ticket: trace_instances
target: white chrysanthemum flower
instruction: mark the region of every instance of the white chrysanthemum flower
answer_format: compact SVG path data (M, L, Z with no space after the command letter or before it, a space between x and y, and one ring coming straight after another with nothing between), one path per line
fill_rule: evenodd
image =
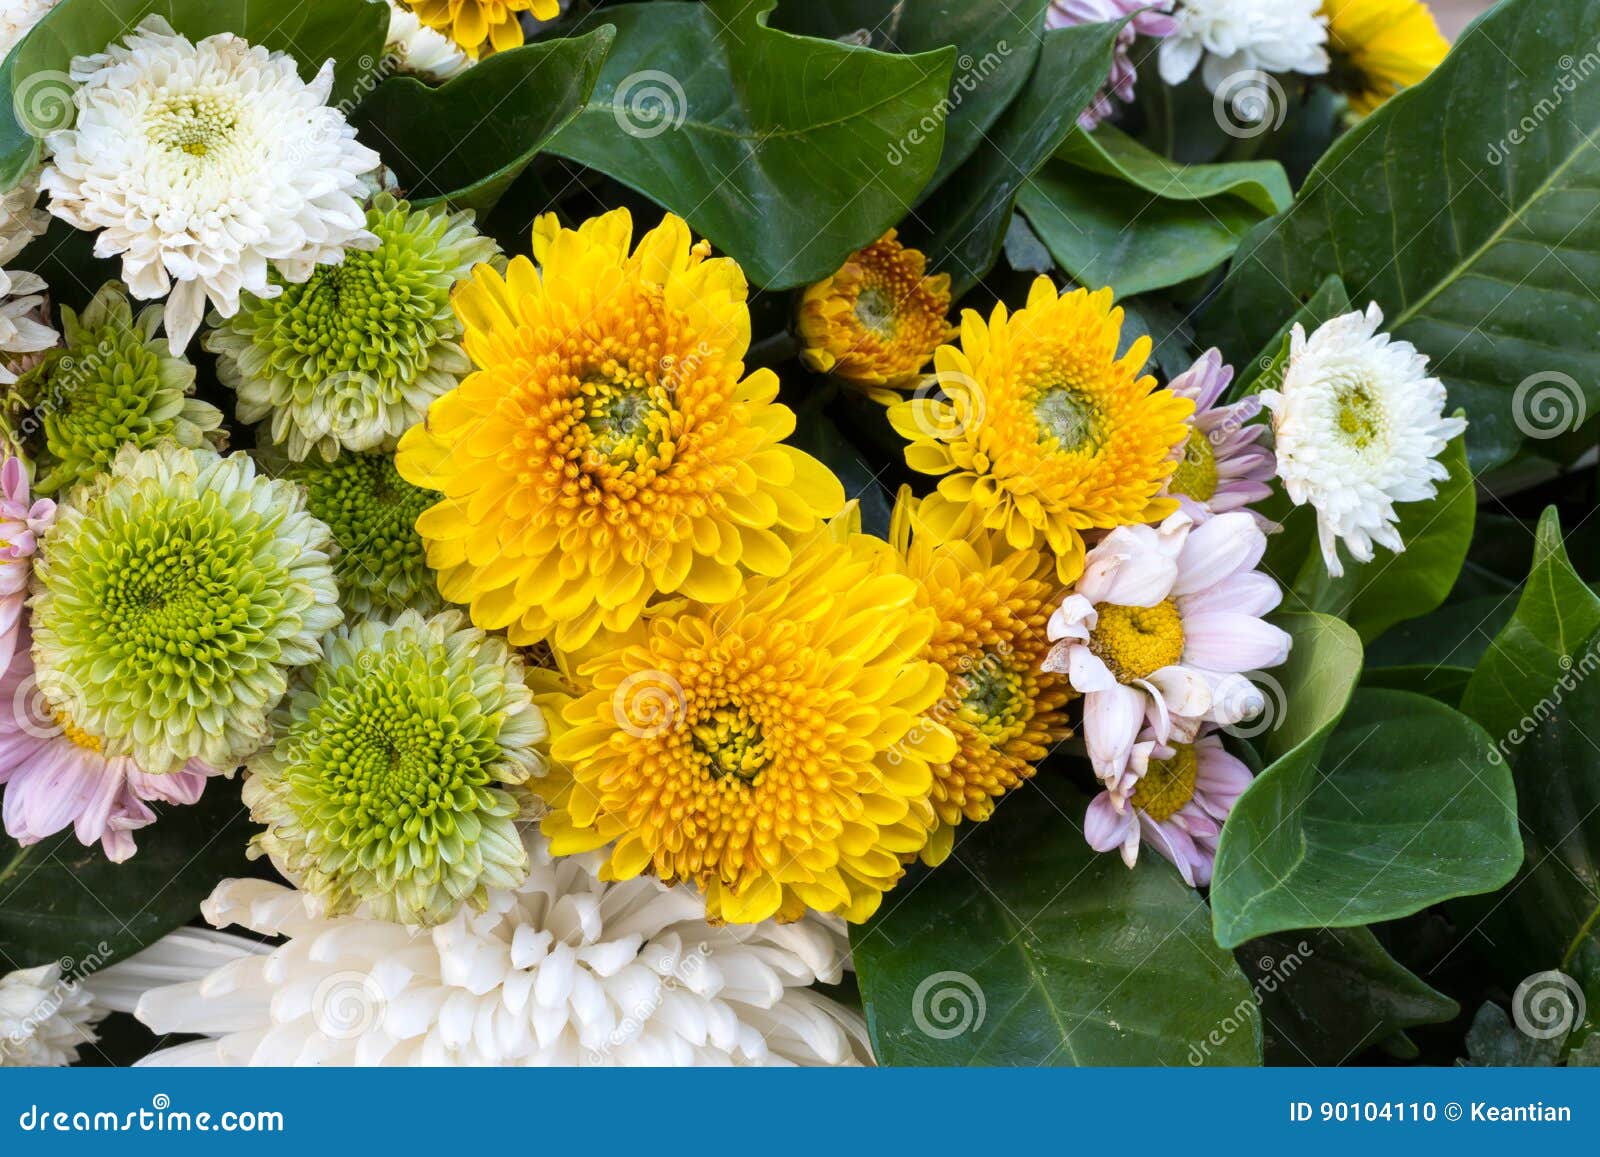
M108 1011L96 1005L90 992L72 977L64 977L59 963L53 963L0 975L0 1068L63 1066L77 1061L79 1047L97 1040L93 1027Z
M57 4L60 0L0 0L0 60L7 56L45 15Z
M1300 325L1293 327L1289 362L1279 390L1263 390L1260 397L1272 413L1278 475L1296 505L1311 504L1316 511L1322 554L1332 577L1344 573L1337 548L1340 539L1358 562L1371 562L1375 542L1399 553L1406 548L1396 529L1394 503L1431 499L1449 472L1436 458L1467 426L1465 418L1442 416L1447 394L1442 382L1428 374L1428 361L1412 344L1378 332L1384 315L1374 302L1364 314L1356 311L1327 322L1308 338Z
M1172 86L1183 83L1203 60L1202 77L1208 89L1216 93L1232 75L1251 72L1321 74L1328 70L1326 17L1321 14L1321 0L1183 0L1175 14L1177 28L1160 43L1159 68L1162 79Z
M33 273L0 269L0 384L15 383L19 372L23 371L36 361L31 356L53 347L59 339L58 333L42 320L47 314L44 294L48 288L43 278Z
M45 232L49 223L49 214L39 207L39 171L35 170L27 176L14 188L0 196L0 265L8 262L33 240Z
M435 81L447 80L463 71L473 63L472 59L451 40L434 29L423 24L414 12L393 0L386 0L391 12L385 50L402 71Z
M237 312L241 290L265 297L281 291L267 276L272 265L290 282L304 282L317 264L338 263L347 248L372 248L377 241L365 228L363 177L379 164L378 155L359 143L341 111L326 105L334 81L331 60L308 85L299 78L294 60L223 32L193 44L152 15L124 43L72 61L76 125L46 137L51 158L41 179L51 212L83 230L103 230L95 243L97 256L123 258L123 278L137 298L152 299L171 292L165 316L171 350L181 353L199 325L208 299L225 318Z
M450 921L426 931L360 916L315 918L301 893L263 880L225 880L202 908L209 921L287 938L278 948L219 933L181 932L124 966L120 1007L130 1007L129 969L141 966L164 982L137 999L136 1015L158 1033L198 1033L207 1038L154 1053L142 1063L173 1065L847 1065L870 1060L859 1016L811 988L814 982L839 980L848 948L841 924L814 917L790 924L709 925L701 897L685 886L669 887L649 878L603 883L599 852L552 858L543 837L530 829L523 835L531 864L529 879L515 890L491 890L486 912L461 910Z

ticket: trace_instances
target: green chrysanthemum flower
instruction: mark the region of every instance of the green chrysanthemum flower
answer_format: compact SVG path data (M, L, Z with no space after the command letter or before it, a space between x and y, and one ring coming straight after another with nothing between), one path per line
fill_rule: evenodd
M324 642L324 661L299 673L274 719L280 739L250 760L243 796L256 821L267 826L254 845L301 888L321 898L331 914L347 912L364 903L377 918L424 925L440 923L466 901L482 907L489 888L516 886L525 874L525 853L515 825L526 797L518 786L546 769L537 745L547 737L545 720L524 680L524 666L503 640L485 635L454 610L427 619L407 610L390 625L376 619L336 631Z
M265 300L245 294L236 315L226 320L213 312L203 344L218 356L218 375L238 393L237 417L247 423L270 417L269 435L297 462L315 451L330 462L342 448L359 451L392 446L399 435L422 418L430 401L453 388L472 367L459 342L463 330L450 305L453 284L498 252L494 242L475 231L471 215L438 207L416 209L383 193L368 212L367 228L379 238L379 248L369 251L348 250L340 264L320 266L303 284L286 284L274 274L282 294Z
M356 616L389 616L408 608L430 613L443 607L433 572L427 564L423 542L414 527L420 514L443 496L417 487L400 477L390 451L366 453L345 452L329 464L315 459L283 466L282 476L305 486L309 511L329 526L338 549L334 559L335 574L346 609ZM263 456L263 466L273 471L275 456Z
M96 294L81 317L65 306L61 309L64 343L18 381L15 390L19 402L33 412L35 429L41 435L40 474L33 488L40 493L53 495L106 469L123 445L147 448L167 439L191 448L222 441L220 410L194 397L196 370L186 359L170 355L166 341L155 336L163 321L164 305L151 305L135 317L121 282L108 282Z
M286 690L289 669L318 659L321 636L341 622L326 526L306 512L299 486L258 475L250 458L164 444L149 450L123 447L108 472L72 493L62 507L34 573L32 607L33 654L41 682L63 689L68 716L109 755L130 755L149 773L173 772L193 757L222 770L236 765L270 736L269 715Z

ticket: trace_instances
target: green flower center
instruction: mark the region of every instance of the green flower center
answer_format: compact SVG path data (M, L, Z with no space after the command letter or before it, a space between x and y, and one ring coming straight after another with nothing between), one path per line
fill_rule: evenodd
M1090 650L1104 662L1119 682L1126 683L1145 678L1156 671L1179 662L1183 654L1184 638L1181 616L1173 600L1166 599L1152 607L1136 607L1108 604L1097 605L1098 619L1088 644Z
M612 375L598 372L583 378L582 422L589 434L587 451L612 462L624 462L654 455L667 434L664 427L669 408L658 394L663 388L659 386L652 387L643 376L619 372Z
M1209 501L1215 494L1218 482L1218 474L1215 450L1209 438L1200 430L1192 428L1184 446L1180 460L1169 482L1168 490L1170 494L1186 496L1201 502Z
M333 566L342 593L356 613L399 611L411 606L424 610L436 609L440 602L432 572L427 566L424 544L414 529L419 516L441 496L410 484L397 472L391 453L356 454L346 452L330 464L311 461L291 467L284 476L306 485L308 511L328 525L341 549Z
M200 159L231 141L238 124L236 109L229 103L206 94L187 94L171 98L152 109L147 124L148 138L167 149Z
M1039 395L1033 406L1033 413L1043 441L1047 438L1053 438L1060 452L1067 453L1094 449L1100 442L1100 416L1098 408L1093 401L1071 387L1062 386L1047 389Z
M1337 410L1336 424L1340 434L1349 445L1364 451L1380 440L1384 426L1383 411L1371 387L1364 382L1339 387L1335 395Z
M867 286L860 290L854 306L854 314L858 322L865 330L882 339L888 339L893 336L897 313L896 304L890 293L880 286Z
M1151 761L1145 774L1139 781L1131 798L1132 804L1158 822L1165 821L1193 799L1197 785L1198 760L1193 745L1174 745L1175 754L1169 759Z
M717 708L691 727L691 743L699 761L715 779L733 775L746 782L754 781L768 761L769 754L760 725L751 718L746 708L730 706Z
M951 684L952 691L959 699L958 716L966 721L993 743L997 744L1015 737L1024 729L1030 715L1030 702L1022 675L999 662L984 660L955 678Z

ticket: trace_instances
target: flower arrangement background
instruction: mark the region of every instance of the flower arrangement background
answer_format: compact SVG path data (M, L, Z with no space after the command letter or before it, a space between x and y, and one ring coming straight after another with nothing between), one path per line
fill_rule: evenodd
M1072 1064L1595 1063L1600 754L1600 535L1597 506L1600 16L1586 0L1504 0L1450 44L1417 0L1034 0L967 6L785 0L275 0L217 11L202 0L0 0L0 514L0 1064Z

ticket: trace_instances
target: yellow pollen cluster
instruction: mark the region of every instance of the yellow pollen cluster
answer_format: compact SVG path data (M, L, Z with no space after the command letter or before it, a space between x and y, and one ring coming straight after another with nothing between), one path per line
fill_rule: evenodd
M103 750L101 740L76 726L64 711L54 706L50 708L52 717L64 736L79 747L98 754Z
M1088 643L1090 650L1101 659L1120 682L1126 683L1146 678L1156 671L1179 662L1183 655L1184 637L1180 612L1171 598L1150 607L1139 607L1105 604L1097 606L1098 620Z
M1218 472L1214 446L1204 432L1196 429L1189 436L1168 486L1169 494L1182 495L1204 503L1214 497L1218 483Z
M1179 744L1174 746L1175 754L1167 760L1151 760L1146 773L1139 781L1131 798L1132 804L1157 822L1165 821L1195 797L1198 769L1198 758L1192 745Z

